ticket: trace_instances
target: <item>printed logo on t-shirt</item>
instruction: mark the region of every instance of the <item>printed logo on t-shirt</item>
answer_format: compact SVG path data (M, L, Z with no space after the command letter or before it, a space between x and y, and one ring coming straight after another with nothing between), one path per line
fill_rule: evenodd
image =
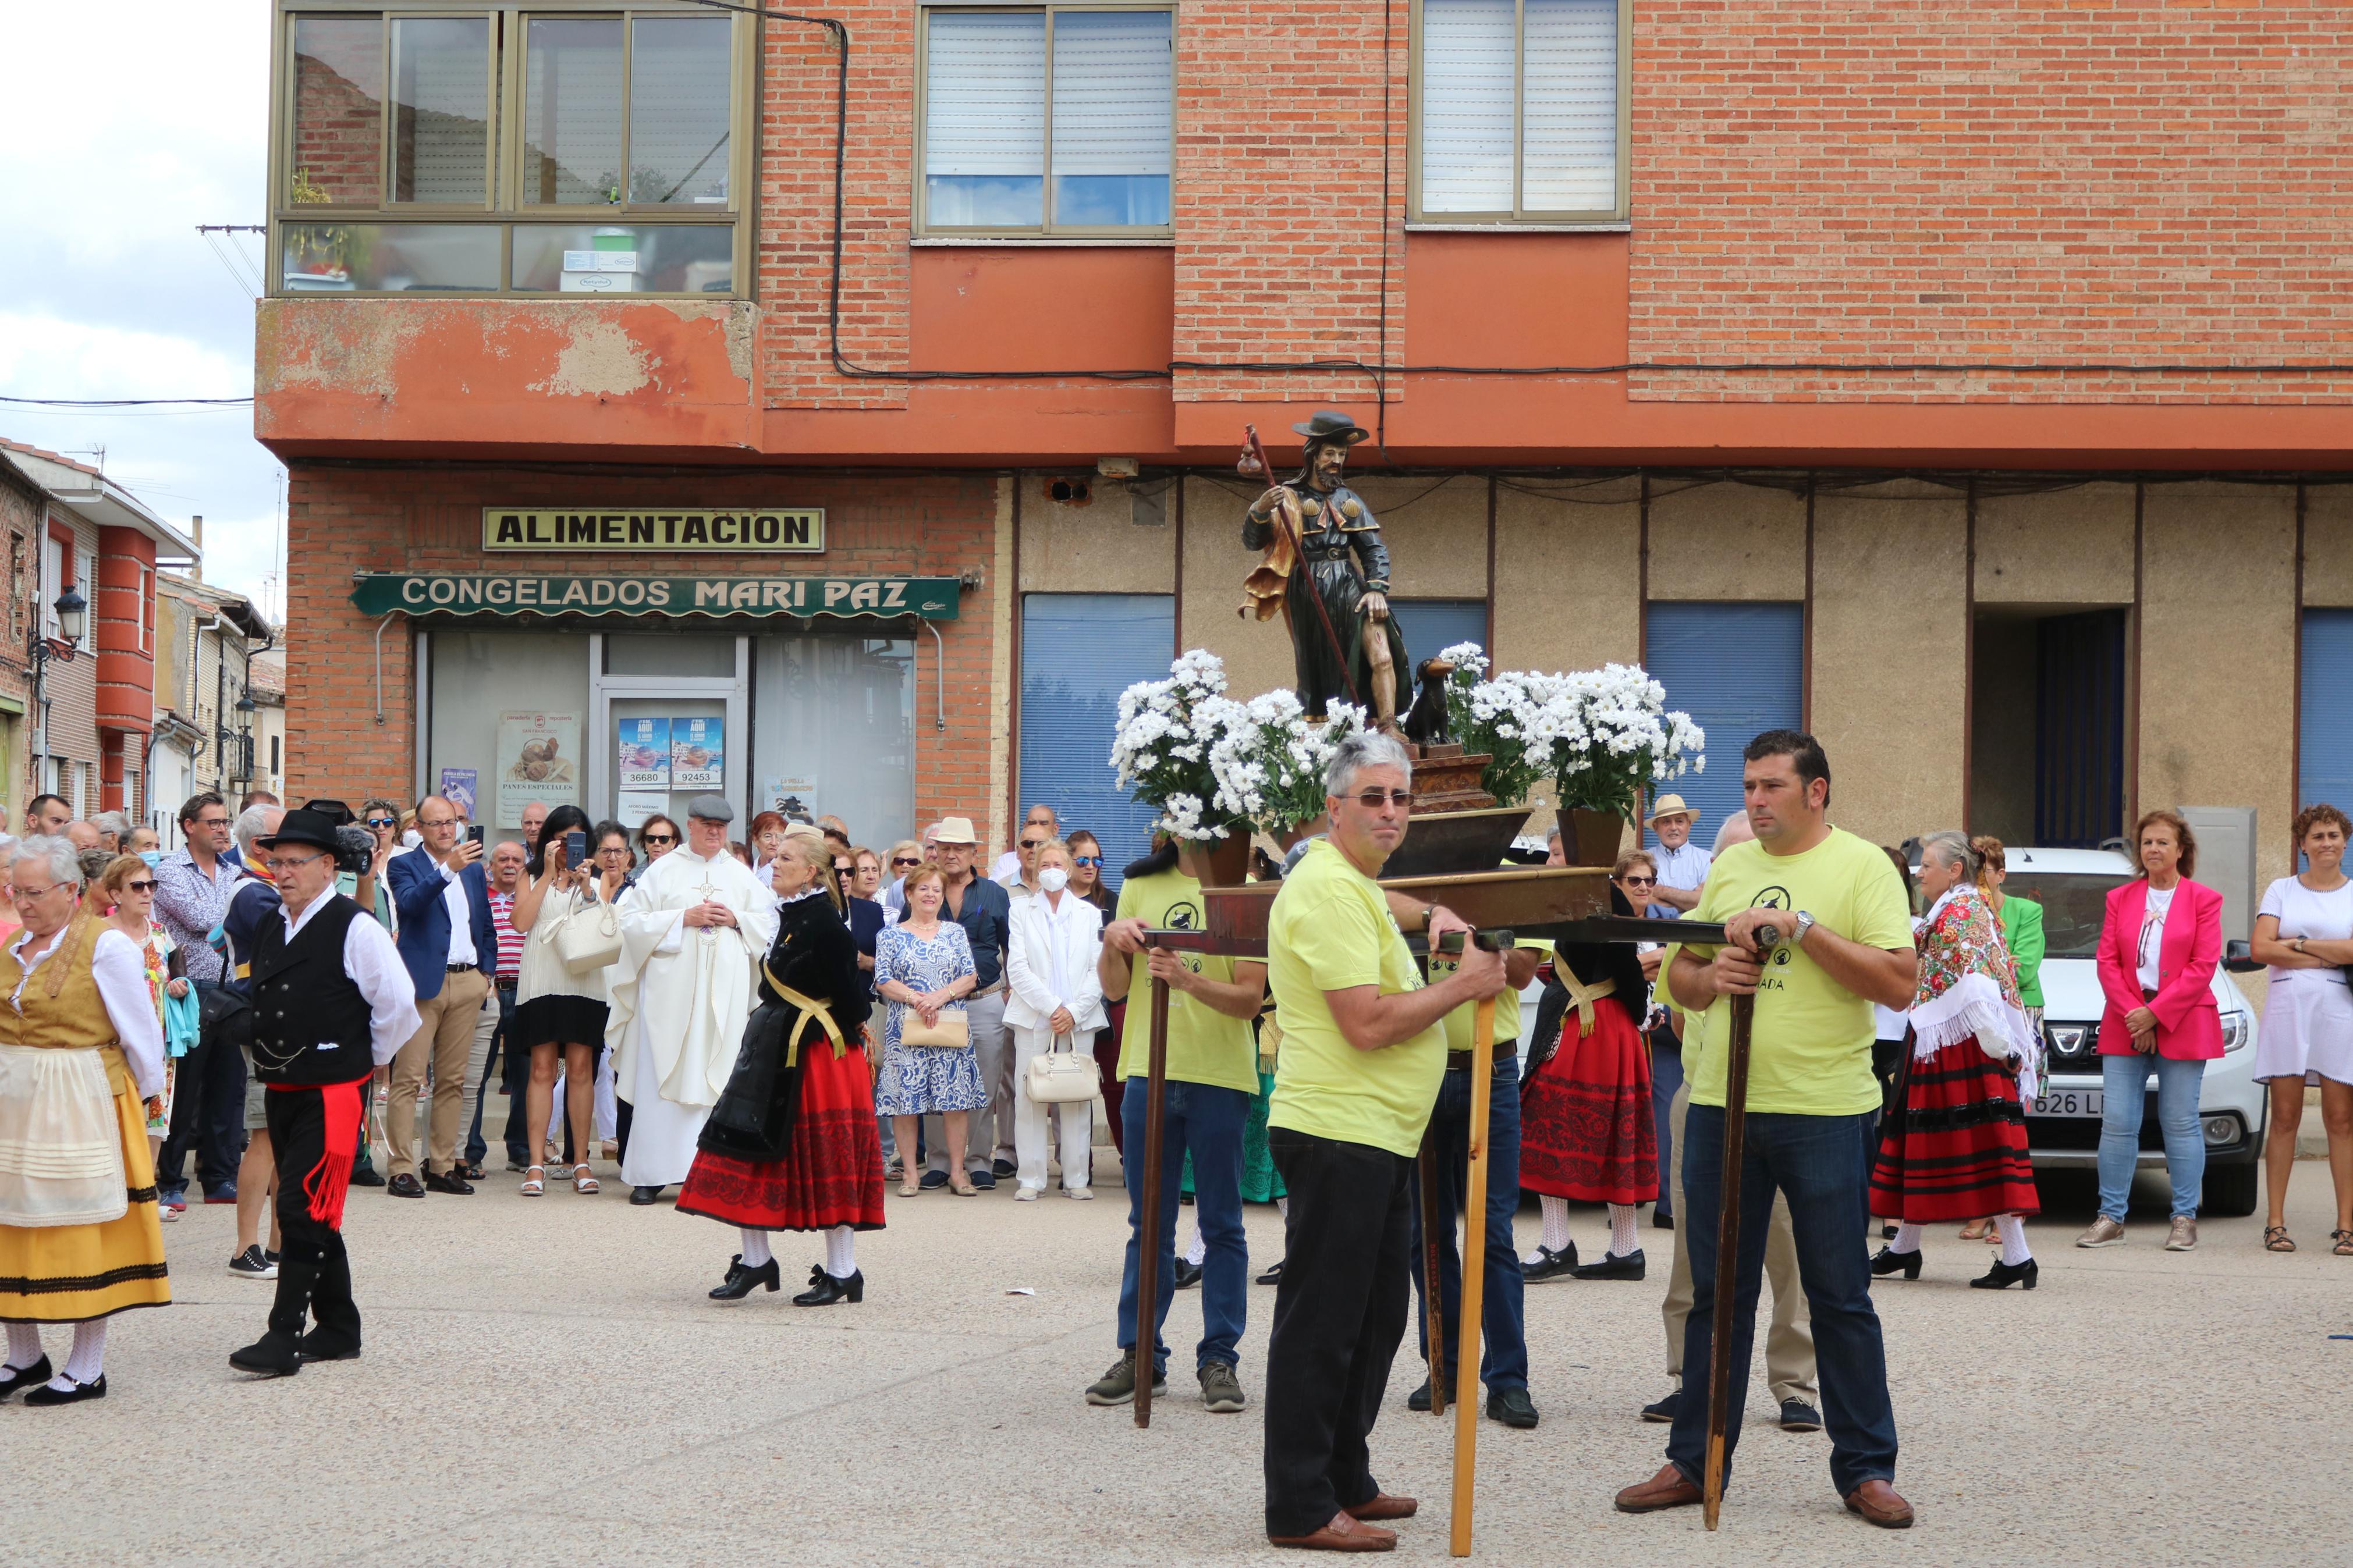
M1168 905L1162 913L1163 929L1184 931L1205 930L1205 919L1200 905L1189 900L1180 900ZM1198 975L1203 969L1202 956L1195 952L1179 952L1177 961Z
M1792 896L1785 887L1772 886L1759 890L1751 900L1751 909L1789 910L1793 902ZM1792 931L1786 925L1780 929L1784 942L1774 949L1768 963L1774 968L1785 968L1792 962L1793 948L1787 943ZM1784 988L1779 977L1768 974L1760 983L1760 989L1780 990Z

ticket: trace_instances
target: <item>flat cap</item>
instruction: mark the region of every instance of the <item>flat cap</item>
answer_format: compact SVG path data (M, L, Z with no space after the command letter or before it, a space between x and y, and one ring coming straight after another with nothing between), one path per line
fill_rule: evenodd
M723 796L717 794L706 793L696 795L690 802L688 807L690 817L722 823L732 822L736 815L732 804Z

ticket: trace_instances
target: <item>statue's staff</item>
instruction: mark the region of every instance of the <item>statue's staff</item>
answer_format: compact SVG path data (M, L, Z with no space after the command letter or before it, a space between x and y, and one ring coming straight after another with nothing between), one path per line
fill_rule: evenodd
M1345 652L1309 566L1303 537L1292 515L1280 505L1274 509L1279 538L1289 542L1298 570L1305 575L1304 587L1332 647L1351 702L1360 708L1366 706L1353 681L1350 656ZM1254 424L1246 424L1247 453L1240 470L1247 475L1253 467L1271 489L1280 487Z
M1703 1490L1704 1521L1707 1531L1717 1529L1725 1476L1725 1447L1729 1417L1731 1345L1740 1239L1741 1177L1755 995L1741 992L1731 996L1722 1162L1724 1174L1720 1205ZM1767 923L1754 932L1758 953L1768 954L1780 943L1778 929Z

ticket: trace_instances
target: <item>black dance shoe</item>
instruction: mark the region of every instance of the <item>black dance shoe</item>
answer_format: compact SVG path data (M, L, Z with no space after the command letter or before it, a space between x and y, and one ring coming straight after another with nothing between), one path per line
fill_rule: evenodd
M19 1390L47 1383L55 1375L50 1361L44 1353L29 1367L21 1370L0 1368L0 1401L4 1401Z
M1284 1267L1283 1262L1278 1261L1265 1272L1258 1276L1255 1282L1261 1286L1279 1286Z
M2021 1283L2025 1290L2033 1290L2037 1286L2039 1276L2039 1264L2031 1257L2025 1263L2013 1267L1996 1260L1987 1275L1969 1280L1971 1288L2000 1290L2014 1283Z
M1578 1268L1577 1247L1572 1240L1564 1250L1557 1252L1540 1245L1538 1261L1532 1263L1522 1262L1525 1283L1540 1283L1571 1277Z
M1204 1272L1204 1266L1194 1264L1180 1257L1175 1259L1173 1270L1173 1288L1177 1290L1184 1290L1200 1286Z
M1608 1252L1600 1262L1573 1268L1570 1272L1573 1278L1580 1279L1622 1279L1639 1281L1646 1277L1646 1258L1642 1249L1639 1248L1624 1256Z
M1887 1276L1901 1272L1908 1279L1916 1280L1921 1273L1923 1256L1920 1248L1900 1253L1883 1246L1870 1262L1873 1276Z
M639 1185L633 1187L629 1200L630 1204L637 1206L649 1206L657 1204L664 1188L660 1185Z
M106 1377L101 1373L96 1380L86 1384L77 1382L71 1389L58 1390L46 1384L26 1394L24 1403L27 1405L61 1405L106 1397L107 1389Z
M731 1258L731 1265L721 1285L708 1292L710 1299L716 1300L737 1300L748 1296L754 1288L764 1284L771 1293L781 1289L780 1267L773 1257L765 1264L754 1268L744 1265L739 1253Z
M299 1338L272 1328L254 1343L231 1353L229 1361L234 1369L259 1376L272 1377L293 1375L301 1372L302 1362Z
M864 1282L862 1272L855 1271L846 1279L837 1279L828 1274L822 1266L813 1266L810 1279L811 1289L792 1298L793 1305L806 1307L828 1306L844 1300L855 1303L862 1300Z

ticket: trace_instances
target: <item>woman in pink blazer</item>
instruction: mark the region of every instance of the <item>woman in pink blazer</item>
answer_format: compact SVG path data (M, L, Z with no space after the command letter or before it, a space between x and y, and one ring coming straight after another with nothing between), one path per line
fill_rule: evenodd
M2221 949L2221 893L2193 880L2196 842L2185 820L2170 810L2144 814L2134 834L2141 876L2108 893L2097 963L2106 1003L2098 1037L2104 1074L2104 1117L2097 1163L2101 1212L2077 1246L2095 1248L2123 1242L2129 1186L2137 1164L2148 1074L2158 1078L2158 1114L2173 1194L2168 1251L2193 1250L2206 1151L2198 1110L2205 1063L2225 1051L2218 1008L2211 986Z

